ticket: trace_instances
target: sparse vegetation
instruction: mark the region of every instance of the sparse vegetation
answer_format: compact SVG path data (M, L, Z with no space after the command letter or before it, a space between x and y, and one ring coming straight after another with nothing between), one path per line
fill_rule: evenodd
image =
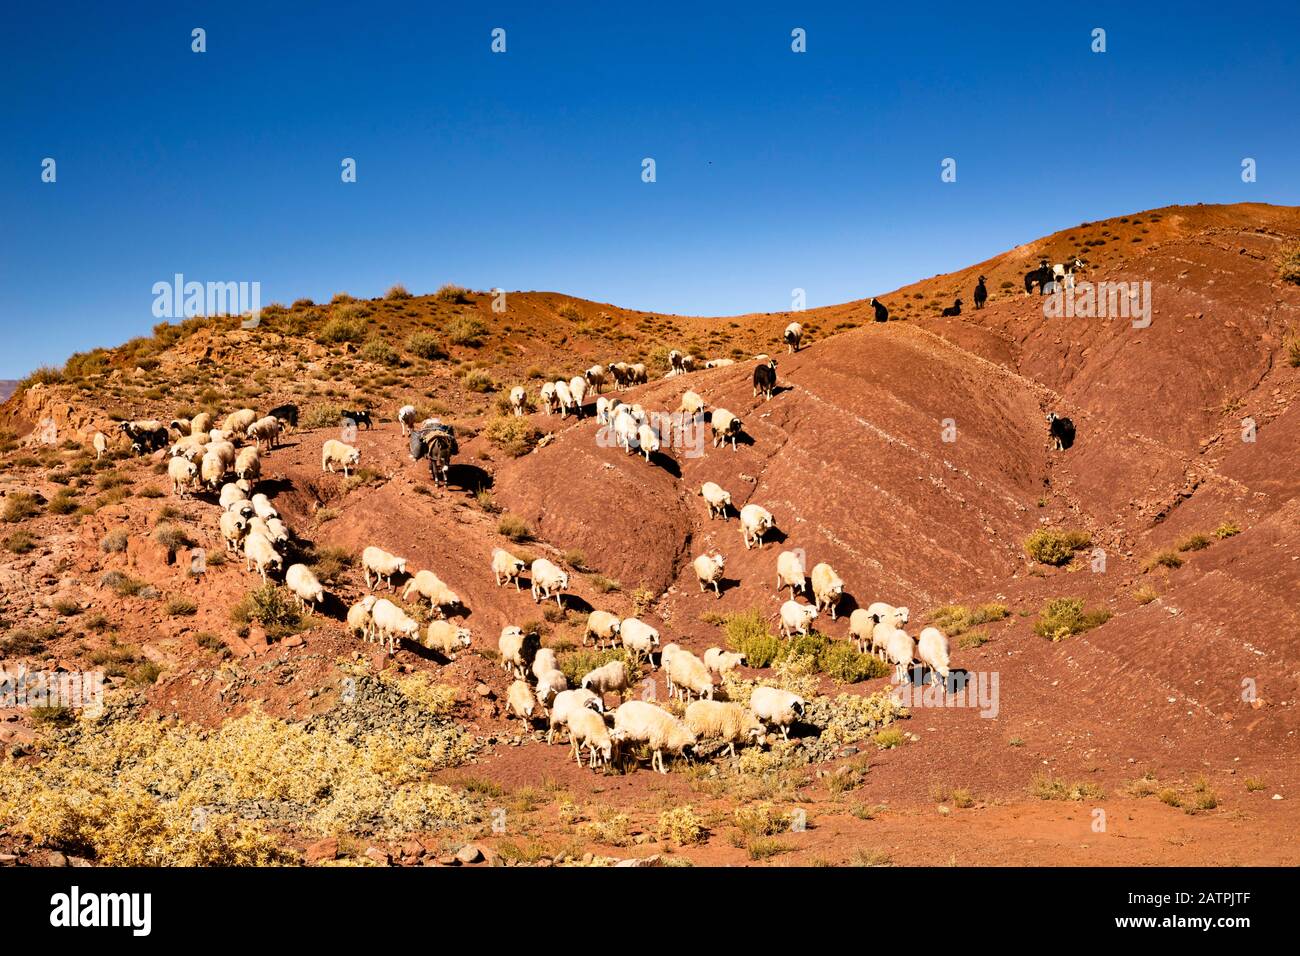
M406 350L417 357L429 360L445 359L447 355L440 340L436 335L426 332L417 332L410 335L406 341Z
M1056 642L1098 626L1108 621L1111 615L1110 610L1102 609L1085 612L1085 602L1079 598L1057 598L1050 601L1043 607L1033 628L1035 633Z
M1182 566L1184 562L1177 552L1170 549L1152 554L1143 564L1141 569L1145 572L1149 572L1159 567L1164 567L1170 569L1176 569Z
M1034 797L1043 800L1081 801L1087 799L1101 799L1105 792L1097 785L1080 781L1070 782L1062 778L1056 778L1049 774L1038 774L1031 781L1030 792Z
M16 523L29 519L38 515L40 511L40 504L34 495L23 492L16 492L6 496L2 517L5 522Z
M490 329L478 318L461 316L453 319L446 325L445 330L447 341L454 345L472 348L479 348L487 338Z
M510 416L497 416L489 421L483 431L484 435L510 457L519 457L531 451L536 445L541 435L540 430L526 418Z
M1027 555L1039 563L1054 566L1061 566L1069 563L1075 553L1091 545L1091 536L1085 532L1080 531L1042 528L1035 531L1025 540L1024 549Z
M498 532L512 541L517 543L530 541L533 537L533 533L525 521L517 515L508 513L502 516L498 524Z
M1295 284L1300 284L1300 245L1293 245L1283 250L1278 263L1278 275L1283 281Z
M123 528L115 529L104 536L100 542L100 548L105 553L118 553L125 552L127 548L129 536L127 530Z
M1235 523L1231 521L1225 521L1218 526L1212 533L1215 538L1222 540L1236 535L1241 533L1241 528Z
M657 833L661 841L680 846L690 845L705 842L709 833L691 805L683 805L663 812L659 818Z
M435 297L438 301L451 304L466 304L470 302L470 294L468 289L452 283L448 283L441 286L435 293Z
M1195 533L1189 536L1178 543L1177 548L1178 552L1185 552L1201 550L1209 547L1211 543L1210 537L1204 534Z
M243 628L254 622L261 624L269 639L279 639L297 632L302 628L302 619L292 598L286 590L269 581L246 596L230 610L230 621Z

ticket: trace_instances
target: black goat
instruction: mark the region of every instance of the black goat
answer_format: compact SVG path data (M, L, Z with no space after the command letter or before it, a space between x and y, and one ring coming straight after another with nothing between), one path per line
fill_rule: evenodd
M1075 427L1071 419L1059 417L1053 412L1049 412L1046 417L1049 427L1050 439L1054 450L1064 450L1071 447L1075 438Z
M974 301L976 309L978 310L983 308L988 298L988 294L985 282L985 277L981 274L974 292Z
M295 404L285 404L272 409L268 413L268 417L273 417L278 419L282 422L297 428L299 417L299 407Z
M767 362L756 365L753 374L753 397L762 393L766 399L771 399L776 385L776 360L769 358Z
M889 311L885 305L876 298L870 299L874 310L874 318L876 322L887 322L889 318Z
M940 316L949 317L959 316L961 312L962 299L956 298L953 306L943 309Z
M1039 267L1026 273L1024 277L1025 295L1031 294L1034 284L1038 285L1041 294L1046 294L1048 285L1054 283L1055 279L1054 271L1047 263L1047 259L1041 259Z
M370 410L364 410L360 411L345 411L341 413L341 419L351 421L357 428L364 424L367 430L372 429L372 422Z

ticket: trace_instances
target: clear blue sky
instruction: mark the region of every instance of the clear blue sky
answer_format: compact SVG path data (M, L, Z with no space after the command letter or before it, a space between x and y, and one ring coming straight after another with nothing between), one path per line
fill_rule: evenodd
M339 292L375 296L396 280L421 293L449 280L477 288L544 289L661 312L720 314L788 309L792 287L806 288L809 307L860 297L967 264L1070 224L1172 203L1300 200L1300 139L1294 109L1300 82L1300 8L1295 4L1047 4L1024 5L740 3L725 13L706 3L348 4L234 1L218 3L5 4L0 16L0 323L0 379L150 330L153 283L181 272L191 279L261 281L264 303ZM340 183L341 158L357 159L358 183ZM1259 182L1241 183L1240 160L1257 159ZM190 52L190 30L205 27L209 52ZM40 182L42 158L57 159L58 183ZM490 53L492 28L507 29L507 53ZM792 28L806 28L808 53L790 52ZM1090 52L1092 28L1107 29L1107 53ZM957 159L957 183L939 182L944 157ZM641 159L655 158L658 182L641 182Z

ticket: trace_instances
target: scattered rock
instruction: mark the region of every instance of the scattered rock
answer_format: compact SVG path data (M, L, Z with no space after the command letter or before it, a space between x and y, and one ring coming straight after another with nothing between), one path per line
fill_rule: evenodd
M482 859L483 855L479 847L475 844L470 843L462 847L456 852L455 857L461 864L472 864L478 862Z
M327 838L307 846L305 853L306 861L310 864L336 859L338 855L338 840L334 838Z

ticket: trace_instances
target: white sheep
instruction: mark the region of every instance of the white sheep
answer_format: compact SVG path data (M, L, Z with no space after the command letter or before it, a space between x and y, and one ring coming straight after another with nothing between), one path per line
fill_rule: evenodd
M550 711L547 744L552 743L555 730L562 728L567 730L569 716L572 711L584 708L603 712L604 708L603 701L591 691L583 689L562 690L556 694Z
M727 517L728 509L732 504L731 494L713 482L706 482L701 487L700 494L706 501L711 521L715 516L720 517L725 521Z
M702 660L688 650L678 648L670 655L665 655L663 667L670 695L678 696L684 700L689 700L691 695L713 699L714 685L712 677Z
M652 454L659 453L661 446L659 432L649 424L639 424L637 431L637 436L640 452L649 463Z
M531 670L535 678L540 679L545 672L559 670L558 659L555 651L551 648L539 648L534 655Z
M784 340L787 345L787 351L793 353L799 350L803 332L802 326L797 322L791 322L786 328L783 335Z
M207 412L201 412L192 418L190 424L190 436L201 436L206 434L211 430L212 420L212 415Z
M823 562L814 566L811 573L812 587L816 606L819 611L829 610L832 620L836 620L836 610L843 593L843 581L828 563Z
M616 615L600 610L594 610L589 614L582 641L585 647L589 638L593 638L597 648L602 649L607 641L611 647L617 645L622 622Z
M192 491L194 482L198 474L198 468L191 462L184 458L171 458L168 464L168 472L173 484L173 494L186 498Z
M408 404L400 407L397 416L404 437L409 436L414 426L417 415L417 409L412 405Z
M691 417L701 415L707 408L707 404L703 398L693 391L689 390L684 393L679 406L679 412Z
M497 586L502 586L514 580L517 592L520 588L519 577L527 565L523 560L516 557L508 551L498 547L493 549L491 559L491 566Z
M777 575L776 590L786 587L790 587L790 599L794 599L796 590L807 594L806 573L802 556L799 552L786 550L781 552L778 556L776 569Z
M684 718L687 728L700 740L717 740L728 744L728 753L734 757L736 744L757 743L764 735L764 725L753 713L737 703L706 700L696 700L686 707Z
M514 416L520 417L525 414L527 399L526 389L522 386L515 386L510 390L509 397L509 402Z
M883 643L885 659L895 665L894 679L895 683L904 683L907 679L907 673L913 662L916 650L915 643L910 636L903 630L884 623L876 627L889 629Z
M864 608L858 608L852 611L849 620L849 636L854 642L859 653L864 653L871 644L872 634L877 621Z
M524 680L516 679L509 687L506 697L506 708L508 713L519 718L526 725L530 725L538 705L532 689Z
M614 727L619 740L647 744L652 750L652 768L663 774L667 773L663 756L665 751L685 756L688 750L692 750L697 742L696 736L686 725L664 709L654 704L642 701L627 701L614 711Z
M171 457L183 457L192 462L199 463L207 450L207 442L199 437L189 436L181 439L174 444L171 449Z
M420 629L419 623L406 614L401 608L387 599L380 599L375 604L371 612L374 625L372 632L381 645L386 641L390 652L395 652L398 644L403 637L413 642L417 640Z
M547 559L539 558L533 561L530 571L532 596L536 604L554 595L558 606L563 606L560 595L569 585L569 575Z
M301 609L311 613L312 606L323 604L325 592L323 587L315 575L308 567L300 563L291 565L286 572L285 579L286 585L294 595Z
M950 647L948 639L939 629L931 626L922 629L918 638L915 656L930 669L930 683L937 684L940 678L946 683L949 676L949 657Z
M763 507L755 504L747 504L740 510L740 525L747 551L755 542L762 549L764 542L763 538L766 532L776 527L773 515Z
M711 369L727 367L735 364L735 360L728 358L719 358L706 361L703 366L707 369Z
M201 462L200 473L203 483L215 491L224 480L227 470L226 465L221 456L214 452L208 452L203 457ZM193 468L192 463L182 457L172 459L172 462L180 462Z
M219 521L220 530L228 552L235 552L242 543L249 527L244 517L237 513L226 511L221 514Z
M597 422L604 425L610 424L610 419L611 411L617 408L620 403L618 400L611 399L604 396L598 396L595 403Z
M227 511L231 510L231 506L239 502L248 500L247 494L239 484L233 482L224 484L221 489L218 501L221 508Z
M279 518L263 519L259 516L254 515L248 522L249 533L256 532L261 534L278 547L289 542L289 533L287 528Z
M108 452L109 446L107 437L102 432L96 431L92 437L92 445L96 453L96 460L100 459Z
M736 441L743 424L740 418L724 408L715 408L710 418L710 426L712 433L712 447L725 446L728 439L730 439L733 450L736 451Z
M239 479L251 482L255 481L260 477L261 471L260 454L256 445L252 445L239 450L235 462L234 471Z
M634 617L630 617L622 620L619 633L620 638L624 646L632 656L633 660L639 660L642 656L647 660L651 660L654 649L658 647L660 642L659 632L654 628Z
M539 403L541 404L546 415L550 415L556 410L558 403L556 395L555 384L552 382L546 382L539 388Z
M595 365L585 371L583 376L587 382L595 391L598 396L601 389L607 382L607 377L604 367L600 365Z
M279 419L273 416L265 416L248 426L245 432L246 436L254 440L255 447L259 447L264 443L268 452L276 446L283 427Z
M867 615L871 616L876 624L893 618L895 626L902 627L908 623L910 610L906 607L895 607L883 602L873 602L866 610Z
M536 674L536 691L538 698L543 704L547 704L560 693L569 690L567 678L559 668L544 670Z
M364 595L360 601L350 607L346 619L346 623L349 633L355 636L359 632L368 642L371 637L371 632L374 625L372 611L378 599L372 595Z
M516 677L522 679L524 675L526 663L523 656L523 650L526 638L524 631L519 626L507 625L502 630L498 640L498 648L499 654L498 661L502 669L509 673L513 673Z
M445 614L444 608L452 608L462 605L459 596L431 571L421 569L407 583L402 592L402 600L409 600L412 593L429 600L432 610L440 616Z
M245 537L243 544L246 561L246 570L251 571L255 566L265 584L267 580L267 571L269 567L279 571L283 566L283 560L281 556L275 549L271 541L261 534L251 533Z
M614 412L611 427L616 446L622 448L626 454L630 454L633 447L639 445L638 430L638 423L626 406L624 405Z
M703 656L703 661L707 669L720 679L726 674L747 663L744 653L724 651L722 648L714 646L707 649Z
M358 466L360 459L360 450L336 439L328 439L322 447L322 473L326 472L333 473L336 466L341 467L346 477L350 475L350 470Z
M228 415L224 421L220 430L224 433L235 435L245 435L247 428L259 419L256 411L248 408L244 408Z
M589 765L590 769L596 769L598 761L608 764L612 759L613 745L614 739L609 730L602 715L585 708L580 708L569 712L567 724L575 759L581 767L581 749L586 746L590 754Z
M629 677L625 663L620 660L612 660L599 667L593 669L583 676L580 683L582 688L591 690L600 695L610 692L624 691L629 685Z
M709 585L713 586L717 598L721 598L720 583L723 578L725 566L725 557L718 552L713 555L700 555L694 559L693 566L701 592L705 591Z
M791 692L772 687L760 686L753 689L750 700L750 709L756 717L766 725L780 727L783 738L788 739L790 727L804 715L806 704L803 698Z
M554 384L555 399L558 404L561 415L567 416L570 410L575 407L574 399L568 384L565 380L557 380Z
M800 604L793 600L788 600L781 605L780 612L780 632L782 637L789 637L797 634L806 636L811 626L811 622L816 619L818 613L815 607Z
M471 645L472 635L469 629L445 620L435 620L430 622L427 628L424 643L426 649L437 651L450 660L455 661L458 650Z
M278 518L279 514L277 510L265 494L260 493L252 496L251 503L257 516L265 521L268 521L273 518Z
M371 546L364 549L362 555L362 563L365 582L367 587L371 587L371 574L375 574L375 585L382 579L391 589L396 590L393 580L394 576L406 573L406 559L394 555L378 547Z
M568 383L569 390L573 400L575 410L577 417L582 418L582 407L586 397L587 389L587 383L584 377L580 376L575 376Z

